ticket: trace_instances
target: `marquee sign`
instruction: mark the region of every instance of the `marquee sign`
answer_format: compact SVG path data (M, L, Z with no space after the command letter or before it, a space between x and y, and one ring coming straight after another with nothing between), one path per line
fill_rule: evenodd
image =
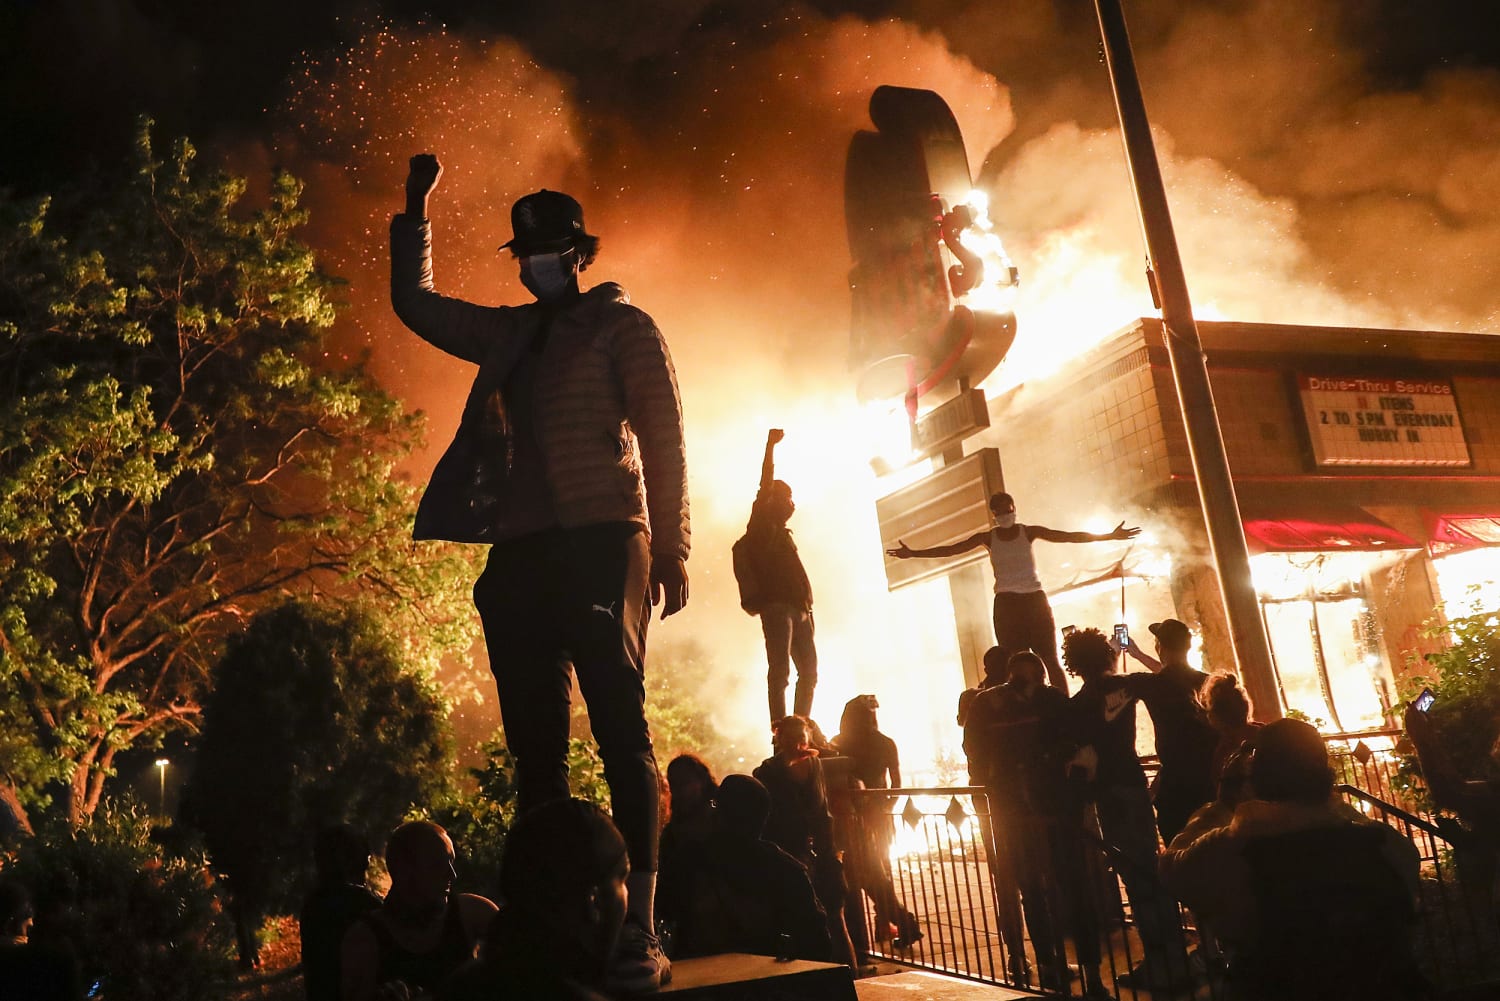
M1402 467L1469 466L1471 461L1451 382L1446 379L1312 375L1298 375L1299 390L1317 466L1391 466Z

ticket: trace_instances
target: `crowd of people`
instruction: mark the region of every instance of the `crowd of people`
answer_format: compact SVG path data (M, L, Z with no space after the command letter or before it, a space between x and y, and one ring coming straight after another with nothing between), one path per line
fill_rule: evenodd
M405 823L390 835L383 852L391 886L382 900L367 888L370 845L347 826L320 833L315 853L317 883L301 911L303 979L309 1001L472 1001L505 997L585 999L639 993L615 979L621 932L627 922L629 861L625 843L610 817L582 801L562 798L524 812L507 837L495 903L480 895L455 892L455 847L444 828L424 820ZM776 722L773 753L751 773L715 777L707 763L692 754L678 755L664 769L668 808L661 834L655 913L664 949L673 959L741 953L868 967L870 911L878 937L904 947L923 937L915 917L898 902L889 862L890 817L849 794L852 789L899 786L900 764L896 745L879 729L876 698L865 694L849 700L832 741L809 719L791 714Z
M1250 721L1252 707L1232 674L1208 675L1189 666L1190 630L1177 620L1152 624L1156 656L1091 629L1066 630L1061 659L1081 683L1072 696L1045 684L1045 663L1031 651L991 651L983 684L959 698L972 783L986 789L991 822L986 832L998 918L1013 980L1062 991L1077 974L1084 998L1114 997L1101 972L1103 921L1109 914L1098 902L1099 875L1106 865L1122 882L1143 955L1134 967L1113 978L1116 985L1177 997L1215 980L1237 1001L1312 998L1414 999L1425 993L1410 943L1419 858L1413 844L1387 825L1369 820L1334 795L1334 775L1321 734L1306 722L1287 718L1262 727ZM1138 704L1147 707L1160 766L1151 782L1136 749ZM1194 915L1200 946L1190 952L1184 933L1183 905ZM1116 674L1117 663L1128 654L1149 670ZM1074 973L1064 943L1073 940Z
M520 817L507 837L496 903L455 889L455 846L441 826L419 821L400 826L384 845L391 890L380 900L364 885L370 847L352 830L326 831L317 848L318 885L302 913L305 982L310 1001L595 997L652 992L671 980L671 958L744 952L864 966L874 939L910 947L923 931L897 898L890 864L894 822L882 798L857 793L901 786L898 749L879 729L874 695L851 699L830 742L811 719L818 674L810 582L787 524L796 506L773 464L781 429L768 432L757 496L733 561L742 605L763 627L774 753L751 773L715 777L706 763L687 754L659 773L644 704L645 643L654 605L665 619L687 604L690 527L682 412L671 356L657 325L611 282L583 290L578 279L600 252L574 198L542 189L512 205L510 250L533 303L491 308L436 291L428 205L444 170L432 154L410 160L405 209L391 220L391 296L396 314L416 335L477 369L454 439L438 462L415 516L414 537L490 546L475 592L516 777ZM1091 629L1066 629L1060 658L1055 623L1032 553L1033 542L1088 543L1135 537L1124 522L1102 535L1019 523L1013 497L998 492L989 501L994 526L948 546L889 549L892 558L943 558L986 549L995 582L994 625L999 646L985 657L985 678L958 703L972 783L985 788L989 822L982 826L998 921L1014 981L1104 998L1098 875L1106 865L1123 883L1144 955L1116 984L1174 993L1227 959L1238 1000L1346 997L1407 1001L1422 991L1406 938L1416 860L1412 845L1336 802L1325 747L1313 727L1288 719L1257 729L1234 678L1193 669L1189 627L1173 619L1154 624L1155 655ZM613 816L569 797L566 756L573 678L586 703L609 785ZM13 887L0 887L0 976L68 977L28 941L29 901ZM1160 764L1152 783L1136 752L1137 706L1146 706ZM1180 905L1194 910L1202 933L1196 967L1183 932ZM1452 782L1453 801L1493 803ZM1127 654L1148 670L1115 673ZM1081 682L1069 697L1063 666Z
M1410 940L1418 859L1409 841L1337 800L1327 750L1316 728L1294 719L1258 726L1235 677L1190 668L1191 633L1181 621L1154 623L1155 654L1117 643L1094 628L1068 631L1061 659L1080 684L1072 695L1047 683L1045 660L1029 650L989 653L984 682L959 699L972 785L987 791L981 829L1009 982L1104 1000L1123 987L1183 997L1214 981L1237 1001L1358 997L1406 1001L1424 995ZM735 952L867 966L873 935L899 949L922 939L919 921L903 907L892 878L892 800L853 792L901 787L899 749L879 728L877 698L862 694L846 703L833 740L806 716L786 715L774 726L773 753L749 774L716 775L703 759L684 753L667 764L655 914L664 950L673 960ZM609 978L626 912L629 853L609 818L583 803L562 799L524 813L507 842L498 908L482 897L452 892L454 845L428 822L403 825L385 847L392 889L382 902L363 887L368 847L345 831L330 832L319 844L320 883L303 914L304 966L310 1001L380 1001L410 997L480 999L525 987L543 996L590 998L628 993ZM1101 901L1106 873L1118 875L1140 944L1139 963L1107 980L1102 971L1115 913ZM1152 782L1135 746L1139 705L1150 716L1160 763ZM1182 907L1191 909L1197 948L1185 938ZM1149 670L1116 673L1126 655Z

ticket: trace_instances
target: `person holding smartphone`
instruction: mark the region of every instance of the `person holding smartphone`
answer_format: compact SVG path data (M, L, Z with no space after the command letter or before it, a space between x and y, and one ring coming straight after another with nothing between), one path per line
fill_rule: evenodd
M1152 723L1160 766L1151 786L1159 833L1166 845L1181 831L1195 810L1214 799L1216 776L1212 767L1219 736L1199 699L1210 677L1190 664L1188 658L1194 637L1185 622L1171 618L1149 625L1157 653L1153 658L1126 636L1121 644L1119 625L1112 646L1127 653L1150 670L1123 675L1128 692L1145 704Z
M1043 659L1049 684L1066 692L1067 682L1058 655L1057 632L1051 607L1038 575L1031 544L1038 540L1056 543L1082 543L1134 539L1141 529L1126 526L1123 520L1109 533L1065 531L1017 522L1016 503L1011 495L1002 491L991 496L989 503L994 527L949 545L913 550L902 541L886 552L896 559L937 558L958 555L983 547L989 552L995 583L993 614L997 645L1014 653L1028 648Z

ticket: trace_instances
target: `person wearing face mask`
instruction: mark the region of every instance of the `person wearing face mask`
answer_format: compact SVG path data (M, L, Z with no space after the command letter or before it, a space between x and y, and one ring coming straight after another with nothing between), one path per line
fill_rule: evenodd
M611 975L610 989L627 993L653 990L670 978L670 965L653 932L658 843L658 770L645 713L643 680L647 627L654 604L666 618L687 602L690 523L680 398L668 348L655 323L612 282L580 290L579 276L596 258L600 240L585 230L580 203L560 192L544 190L521 197L511 209L512 238L503 245L518 261L520 281L536 301L515 307L482 306L439 294L434 288L428 201L443 172L435 155L413 156L406 184L406 211L391 220L392 305L404 325L439 349L478 367L454 440L437 464L416 515L413 537L492 545L474 592L498 692L506 741L515 761L521 812L569 796L567 760L571 674L576 672L611 791L614 819L629 849L628 912Z
M1044 660L1049 685L1067 691L1066 678L1058 657L1057 632L1050 604L1039 579L1031 544L1037 540L1059 543L1080 543L1133 539L1141 530L1136 527L1126 527L1123 521L1108 533L1062 531L1038 525L1020 524L1016 519L1016 504L1009 493L995 493L989 501L994 527L953 544L914 550L898 539L898 547L887 550L888 555L898 559L947 557L962 554L982 547L988 550L995 581L993 616L997 645L1011 651L1031 650Z

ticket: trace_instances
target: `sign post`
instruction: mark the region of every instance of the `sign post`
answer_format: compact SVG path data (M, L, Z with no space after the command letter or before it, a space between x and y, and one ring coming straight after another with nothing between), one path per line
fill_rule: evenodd
M1120 0L1095 0L1104 49L1144 232L1153 297L1161 310L1168 355L1184 420L1192 465L1226 612L1234 654L1240 677L1261 721L1268 721L1281 716L1280 697L1261 611L1250 573L1248 549L1202 348L1195 321Z

